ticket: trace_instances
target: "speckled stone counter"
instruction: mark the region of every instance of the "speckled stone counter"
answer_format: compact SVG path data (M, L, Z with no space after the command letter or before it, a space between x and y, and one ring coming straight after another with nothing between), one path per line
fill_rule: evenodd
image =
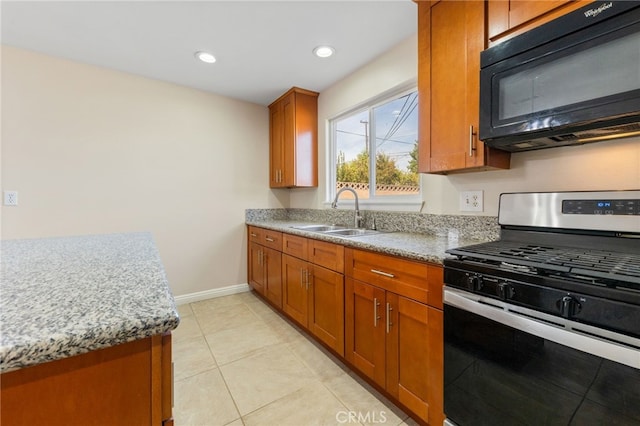
M6 372L160 334L175 329L179 322L179 317L156 246L151 235L147 233L122 234L1 241L0 324L0 372Z
M476 239L460 238L459 233L453 231L447 236L421 233L401 232L383 232L375 234L352 237L340 237L327 234L296 229L296 227L315 224L311 222L284 220L253 220L247 219L246 224L264 228L335 243L350 247L359 248L421 261L441 264L446 255L445 251L451 248L474 244L485 241Z

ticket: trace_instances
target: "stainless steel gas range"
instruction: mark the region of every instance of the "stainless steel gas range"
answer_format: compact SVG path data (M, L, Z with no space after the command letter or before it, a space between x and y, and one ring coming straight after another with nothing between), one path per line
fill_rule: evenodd
M640 425L640 190L619 191L501 194L499 216L502 237L497 241L449 250L454 257L445 260L444 319L444 396L445 424L470 425Z

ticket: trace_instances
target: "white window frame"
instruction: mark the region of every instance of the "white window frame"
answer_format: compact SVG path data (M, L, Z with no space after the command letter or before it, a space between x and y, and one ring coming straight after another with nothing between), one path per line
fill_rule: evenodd
M411 80L357 105L327 120L327 186L325 206L329 206L335 198L336 192L337 166L336 123L346 117L365 110L369 110L369 129L375 125L372 112L374 108L378 106L418 90L416 80ZM414 195L375 196L375 186L373 190L374 197L359 200L360 207L364 209L387 209L411 211L421 209L423 201L421 173L418 173L419 192ZM354 200L341 198L338 204L339 207L354 208ZM375 179L375 167L376 155L370 155L370 166L371 174ZM373 144L374 138L370 138L369 147Z

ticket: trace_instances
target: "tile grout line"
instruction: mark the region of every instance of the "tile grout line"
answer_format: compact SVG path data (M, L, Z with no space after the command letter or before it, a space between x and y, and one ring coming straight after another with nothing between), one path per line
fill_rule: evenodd
M244 426L245 424L244 420L233 394L230 389L227 382L222 369L218 362L208 341L204 333L201 328L202 334L208 349L216 364L223 382L228 393L232 401L238 415L238 419L234 420L229 423L232 423L239 419ZM200 324L198 320L196 312L194 310L194 315L196 316L196 320L198 323L199 328Z

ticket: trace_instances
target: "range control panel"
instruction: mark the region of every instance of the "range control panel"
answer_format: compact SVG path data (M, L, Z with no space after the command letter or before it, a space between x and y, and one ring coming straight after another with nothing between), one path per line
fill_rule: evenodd
M640 215L640 199L592 199L588 200L562 200L562 214L568 214L591 215Z

